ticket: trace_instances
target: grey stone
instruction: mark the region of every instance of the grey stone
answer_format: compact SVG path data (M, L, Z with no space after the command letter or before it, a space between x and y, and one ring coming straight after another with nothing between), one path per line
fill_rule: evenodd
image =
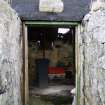
M84 15L88 13L90 9L89 10L89 5L91 1L92 0L62 0L62 1L64 4L64 11L61 13L50 13L44 12L46 13L40 12L39 11L39 0L12 0L12 6L17 12L23 20L34 20L49 21L81 21L83 19ZM48 0L50 1L52 0L50 0ZM53 0L54 1L56 0Z
M80 48L81 54L80 52L81 60L81 65L82 63L81 70L81 96L80 101L81 99L81 105L105 105L105 8L101 8L101 6L93 11L92 11L85 17L83 23L84 21L84 28L83 32L82 32L80 37L82 38L82 43Z
M21 27L21 22L18 16L14 10L10 7L8 3L2 0L0 0L0 105L21 105L21 93L20 88L22 73L21 74L22 66L22 42L20 33Z
M58 13L63 12L64 8L64 4L63 4L62 0L49 0L51 1L47 0L40 0L39 5L39 11L42 12L53 12Z

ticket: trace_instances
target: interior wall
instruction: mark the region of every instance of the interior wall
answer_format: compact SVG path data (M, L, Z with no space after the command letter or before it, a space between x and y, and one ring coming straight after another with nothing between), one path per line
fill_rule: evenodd
M50 63L49 61L49 67L62 67L66 70L71 70L72 74L75 75L74 64L75 66L74 61L74 41L73 44L67 43L63 43L63 41L56 40L55 42L54 40L54 43L56 46L60 46L57 48L58 47L54 47L51 49L46 49L45 52L45 58L49 59ZM28 56L29 60L29 84L34 85L35 85L35 81L37 76L36 75L36 67L35 60L40 59L44 58L43 57L43 50L40 50L37 45L35 41L29 40L29 48L28 46L29 58ZM33 35L35 35L34 33ZM70 40L71 42L71 39Z
M54 48L51 50L47 50L45 51L46 55L46 58L49 59L50 63L49 62L49 67L57 67L58 64L59 66L62 62L62 66L68 66L70 61L71 61L72 64L73 60L72 62L73 58L73 46L68 44L65 44L65 45L61 43L59 44L62 46L59 50L59 48ZM37 50L36 48L38 47L34 46L34 43L33 46L29 47L29 74L30 82L31 84L35 82L36 73L35 70L36 72L35 68L36 70L35 60L38 59L42 59L43 57L43 51L36 51L35 53L35 49ZM72 65L73 66L71 63L70 67L71 65L71 70L72 68L73 69ZM70 71L74 72L72 70ZM69 67L68 69L70 69Z

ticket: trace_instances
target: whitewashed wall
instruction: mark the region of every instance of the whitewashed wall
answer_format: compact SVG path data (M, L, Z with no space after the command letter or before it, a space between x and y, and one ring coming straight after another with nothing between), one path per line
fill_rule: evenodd
M82 43L80 49L81 47L81 60L82 64L81 69L81 104L79 105L105 105L105 6L103 0L99 5L99 0L97 3L97 1L93 3L92 6L90 13L88 13L85 17L83 21L83 25L84 29L83 33L81 33ZM101 4L102 2L102 6Z
M15 12L16 11L12 10L10 6L5 1L1 0L0 1L0 105L21 105L21 94L20 83L22 76L21 78L22 62L22 44L20 31L21 27L20 26L21 23L19 18Z

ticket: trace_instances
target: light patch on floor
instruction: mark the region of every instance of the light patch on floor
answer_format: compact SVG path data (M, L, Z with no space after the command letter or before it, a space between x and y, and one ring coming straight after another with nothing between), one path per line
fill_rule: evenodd
M30 90L30 94L44 95L55 95L53 94L63 95L62 92L63 91L69 91L70 92L74 87L75 86L67 85L59 85L57 86L49 86L48 88L42 89L38 88L34 88ZM68 94L69 94L69 93L68 92ZM65 93L65 95L66 95L66 94Z
M32 89L31 87L30 92L30 105L71 105L73 100L73 95L69 92L75 87L68 85L61 85L61 86L59 85L57 86L49 86L49 87L45 89L34 88Z

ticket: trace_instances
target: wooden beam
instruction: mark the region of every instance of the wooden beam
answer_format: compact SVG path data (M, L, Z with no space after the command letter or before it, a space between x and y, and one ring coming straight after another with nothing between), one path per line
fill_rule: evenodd
M76 28L75 42L75 49L76 61L75 59L76 63L76 105L80 105L81 101L80 103L80 96L81 96L80 92L81 84L80 86L81 79L80 81L81 72L80 74L81 70L80 71L81 67L81 61L80 52L81 54L80 49L80 42L81 44L80 39L81 29L81 25L78 25Z
M24 77L24 81L23 79L24 85L24 105L29 105L29 91L28 78L28 36L27 31L27 27L23 22L23 24L24 34L23 32L24 36L24 56L23 54L24 58L24 75L23 73Z
M71 26L76 26L80 23L78 22L50 22L46 21L48 22L44 21L46 22L42 21L40 22L30 21L25 21L25 24L29 26L35 26L33 27L38 26L43 26L41 25L48 26L54 26L54 27L58 26L63 27L61 26L65 27L64 26L66 27Z

